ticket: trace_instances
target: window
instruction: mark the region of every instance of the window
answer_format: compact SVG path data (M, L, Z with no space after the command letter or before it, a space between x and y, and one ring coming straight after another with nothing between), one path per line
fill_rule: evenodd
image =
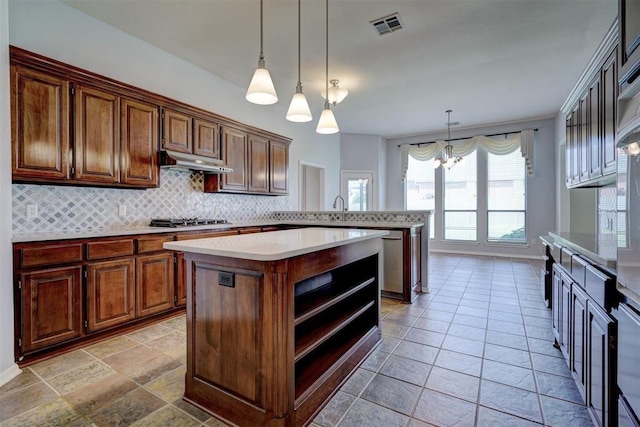
M421 161L409 156L408 160L409 162L406 179L406 210L435 210L435 172L432 160L426 161ZM432 214L430 221L430 238L434 238L434 218Z
M495 155L489 153L487 158L488 168L488 179L487 183L488 193L487 201L488 205L487 221L488 227L488 241L525 243L527 239L525 228L525 204L526 200L525 195L526 172L524 159L519 151L515 151L507 155Z
M444 240L450 240L477 241L477 153L474 151L451 169L442 168L443 178L443 186Z

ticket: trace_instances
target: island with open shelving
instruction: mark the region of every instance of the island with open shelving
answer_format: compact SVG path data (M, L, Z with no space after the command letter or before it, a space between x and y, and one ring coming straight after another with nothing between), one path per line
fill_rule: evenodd
M381 341L380 304L381 237L389 232L382 230L323 228L304 228L263 233L164 243L165 249L185 252L187 283L187 367L184 399L206 410L227 423L242 426L296 426L308 424L339 387Z

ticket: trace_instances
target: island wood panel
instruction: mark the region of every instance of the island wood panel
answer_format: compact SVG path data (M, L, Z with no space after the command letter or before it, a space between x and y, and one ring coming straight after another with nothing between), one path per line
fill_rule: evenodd
M380 240L368 240L278 261L264 262L187 253L187 370L185 386L185 399L208 410L218 418L234 425L245 426L265 425L282 426L307 425L348 377L381 340L379 324L378 261L362 264L357 262L367 257L379 257ZM344 267L336 276L346 282L352 276L374 275L376 279L368 283L372 303L353 319L351 323L325 338L298 362L294 361L294 327L295 285L303 279ZM235 273L235 288L220 287L218 276L220 270ZM255 370L232 377L227 376L236 370L241 356L246 357L244 369L255 363ZM250 342L250 352L237 348L241 342ZM366 273L357 271L360 264L374 270ZM248 331L252 331L253 341L249 339ZM245 285L256 289L244 289Z
M14 180L22 178L35 178L57 180L70 179L69 161L70 143L70 84L67 79L17 66L11 66L11 86L12 174Z
M120 179L120 158L119 121L120 99L116 94L82 85L76 85L75 96L75 110L74 179L81 181L104 183L118 183Z
M21 275L22 290L23 334L23 344L22 351L27 352L48 346L81 336L82 332L81 313L81 267L76 267L45 270Z

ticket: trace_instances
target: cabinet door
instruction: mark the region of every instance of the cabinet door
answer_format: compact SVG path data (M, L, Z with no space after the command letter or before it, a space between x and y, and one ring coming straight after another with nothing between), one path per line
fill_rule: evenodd
M249 191L256 193L269 193L269 141L265 138L260 137L253 135L249 135L249 166L250 170L249 177Z
M176 267L175 284L176 300L175 302L176 306L182 306L186 305L187 295L186 270L186 263L185 256L183 252L176 252L175 255L175 263Z
M12 169L13 179L50 179L65 180L70 178L69 164L70 136L69 138L70 83L65 79L41 73L17 66L11 66L11 116L12 138Z
M132 258L94 263L87 265L87 311L88 331L92 332L124 323L134 319L135 313L134 263Z
M552 298L553 302L552 309L552 328L554 336L555 337L557 346L559 347L562 337L561 311L562 305L562 284L561 275L554 265L552 272Z
M121 183L144 188L158 186L158 170L157 161L159 120L158 119L158 107L147 103L123 98L121 102L121 139L122 161L122 172Z
M602 71L602 114L603 120L602 124L603 128L602 136L603 142L603 174L615 173L616 169L616 153L615 138L617 118L618 77L617 68L617 49L614 49L603 66Z
M587 297L583 290L575 282L572 286L571 303L571 332L570 341L571 345L570 352L570 369L573 377L583 398L585 397L586 377L586 340Z
M81 267L71 267L38 271L21 275L22 287L22 353L29 352L79 337L82 333L81 303L82 299L81 288Z
M573 172L572 174L574 151L574 144L573 135L575 131L574 128L575 114L571 113L566 118L565 155L565 183L567 188L571 187L573 183Z
M136 262L136 311L138 317L150 315L172 308L174 305L174 260L173 253L161 253L161 254L137 257Z
M588 150L589 168L588 175L588 179L596 179L602 177L602 144L600 120L601 110L601 76L599 72L588 87L588 107L587 118L588 122L587 137L587 144L585 148Z
M75 93L75 142L74 147L75 179L84 182L109 183L118 183L120 179L120 170L119 97L111 93L85 86L77 85Z
M593 304L588 304L587 330L588 334L588 360L587 373L589 381L589 388L586 402L602 426L610 425L610 410L615 404L617 394L611 386L614 374L611 368L611 360L613 353L613 344L610 340L615 336L615 322L605 311Z
M232 128L226 127L222 129L221 143L222 157L228 167L234 170L230 173L226 173L222 175L222 189L229 191L246 191L248 188L248 137L246 133Z
M621 70L622 83L630 81L639 70L640 64L640 1L636 0L619 0L620 39L620 48Z
M162 144L162 148L179 152L192 153L192 125L190 116L179 112L168 109L164 109L162 115L163 129Z
M561 340L559 343L561 352L562 352L565 359L568 363L570 360L570 348L571 326L571 286L572 282L568 275L561 273L561 299L562 305L560 314L561 314L560 322Z
M270 173L270 193L288 195L288 172L289 160L288 156L289 152L289 147L287 143L276 141L270 141L270 151L269 155Z
M578 182L584 182L589 180L589 167L590 161L588 153L589 153L589 137L590 133L589 118L590 120L589 111L589 102L588 91L579 99L579 126L577 150L578 158Z
M193 119L193 154L218 159L220 158L219 141L219 127L217 123L201 119Z

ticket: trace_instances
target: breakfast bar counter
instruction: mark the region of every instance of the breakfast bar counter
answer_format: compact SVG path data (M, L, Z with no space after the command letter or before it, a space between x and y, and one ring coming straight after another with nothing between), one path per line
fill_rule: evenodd
M305 228L261 233L164 243L165 249L185 252L187 283L187 367L184 399L206 410L227 423L242 426L268 425L275 426L296 426L309 424L322 407L381 340L379 287L381 238L388 231L332 228Z

